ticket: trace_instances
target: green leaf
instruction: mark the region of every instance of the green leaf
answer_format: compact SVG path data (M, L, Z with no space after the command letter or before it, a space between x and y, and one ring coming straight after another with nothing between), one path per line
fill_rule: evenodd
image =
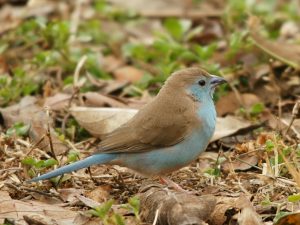
M264 108L265 108L263 103L258 103L254 104L251 108L250 114L251 113L253 115L257 115L263 112Z
M90 210L90 212L91 214L100 218L103 220L105 220L113 204L114 200L112 199L110 199L110 200L106 202L101 205L96 207L92 210Z
M9 128L6 132L7 135L10 136L14 135L21 136L25 136L27 135L30 128L30 127L29 123L28 125L24 125L23 123L16 123L12 126L14 127Z
M295 203L296 202L300 201L300 194L296 194L288 196L288 201L291 202Z
M72 150L70 151L69 152L67 158L68 159L67 162L74 162L78 160L79 156L79 152L75 151L76 150Z
M125 225L125 224L124 220L122 216L118 214L114 214L113 217L114 223L117 225Z
M275 146L273 142L274 141L272 141L268 139L265 144L266 146L266 150L268 151L272 151L273 150Z
M22 164L27 165L34 166L36 164L37 160L35 158L29 157L27 157L22 160L21 161Z
M57 160L56 160L52 158L45 160L43 163L42 167L50 167L54 165L57 165L58 164Z
M164 25L165 28L175 40L182 40L185 33L190 29L191 25L191 21L189 20L181 20L173 18L170 18L165 20L163 25Z

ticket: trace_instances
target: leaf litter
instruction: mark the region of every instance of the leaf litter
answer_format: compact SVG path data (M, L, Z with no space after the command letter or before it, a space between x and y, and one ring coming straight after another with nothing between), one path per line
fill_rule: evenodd
M0 142L0 223L13 224L100 224L179 224L183 222L202 224L299 224L299 132L299 85L299 14L295 13L292 0L290 7L283 3L259 8L262 4L246 3L232 0L225 3L217 1L130 1L126 2L115 0L109 4L103 1L69 1L59 2L47 0L42 2L30 0L28 5L17 8L5 4L0 10L1 35L0 48L1 77L0 82L1 125ZM166 189L158 183L157 178L147 179L119 166L100 166L74 172L59 179L32 184L25 183L24 181L57 167L86 157L94 151L101 135L113 130L130 119L143 105L151 100L169 74L176 69L194 65L204 66L211 73L224 76L230 84L216 91L218 119L216 132L207 150L194 163L171 174L170 178L187 190L188 194ZM248 17L248 11L261 18ZM162 7L165 3L173 7ZM248 19L248 27L244 23Z

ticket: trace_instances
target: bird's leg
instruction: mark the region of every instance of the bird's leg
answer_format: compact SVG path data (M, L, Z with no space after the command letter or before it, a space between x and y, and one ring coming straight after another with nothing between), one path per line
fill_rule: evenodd
M179 187L181 186L170 179L166 177L162 176L159 177L161 183L165 184L169 187L171 187L175 189L176 191L183 192L188 192L185 190L181 187Z

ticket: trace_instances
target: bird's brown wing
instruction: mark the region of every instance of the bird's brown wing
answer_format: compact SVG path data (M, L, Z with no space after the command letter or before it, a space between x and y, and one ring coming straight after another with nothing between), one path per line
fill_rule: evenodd
M138 112L139 113L128 122L109 134L105 135L96 152L109 153L117 153L124 152L129 153L144 152L158 148L175 145L185 139L191 132L193 127L200 123L196 117L195 106L196 103L187 97L181 97L175 100L170 98L157 99Z

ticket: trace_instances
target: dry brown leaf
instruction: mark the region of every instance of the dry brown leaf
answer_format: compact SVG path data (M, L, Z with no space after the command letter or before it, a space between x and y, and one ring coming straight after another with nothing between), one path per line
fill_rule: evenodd
M5 127L10 127L17 122L22 122L26 124L30 125L29 136L34 143L41 142L36 146L47 151L50 151L49 139L46 135L47 132L48 118L45 111L41 107L37 105L37 98L30 96L26 96L17 104L10 106L6 108L0 108L0 112L4 120ZM49 118L51 138L53 145L53 149L56 155L62 154L68 150L67 146L61 142L51 126L52 120Z
M99 93L93 92L87 92L81 95L81 96L84 100L85 105L91 107L104 107L106 106L123 108L127 105L113 98L103 95Z
M235 93L233 92L231 92L225 96L222 97L216 104L216 110L218 115L221 116L225 115L229 113L233 113L241 107L244 107L245 109L249 109L254 105L261 102L261 100L255 95L251 93L248 93L240 94L239 99L237 97Z
M99 186L97 187L91 191L87 192L86 195L89 198L97 202L101 203L107 201L110 197L109 190L112 188L109 186Z
M241 195L237 200L235 204L236 204L236 208L240 208L242 213L238 214L238 224L241 225L261 225L263 224L260 217L256 212L255 209L252 204L245 195Z
M234 210L235 212L235 204L234 204L236 199L235 198L227 197L218 197L216 206L212 214L211 215L210 224L213 225L223 225L225 222L226 221L230 219L231 218L227 218L226 212L230 210Z
M282 217L273 225L300 225L300 212L298 212L296 213L290 214Z
M136 114L137 110L131 109L109 108L98 108L78 107L74 107L70 109L70 111L80 125L88 131L95 137L100 137L104 134L112 131L118 127L126 122Z
M146 17L152 17L157 18L164 17L168 18L169 17L181 17L184 15L185 18L189 18L196 19L211 17L218 17L223 14L223 10L216 9L215 5L212 5L205 2L200 2L202 3L199 7L199 4L190 4L189 5L190 1L186 2L181 0L163 0L165 1L158 0L154 0L150 2L149 1L141 0L121 1L123 0L111 0L110 2L120 7L129 9L138 12L141 16ZM147 7L144 6L147 5Z
M84 192L84 190L83 189L73 188L68 188L64 189L60 189L58 190L59 194L59 195L64 202L72 202L77 201L77 196L83 194Z
M100 63L104 70L108 72L112 72L120 67L124 65L124 63L121 59L116 57L112 55L108 55L110 56L103 57Z
M25 224L24 218L22 217L27 216L26 220L32 221L34 219L40 221L42 225L44 222L51 221L50 225L51 224L55 224L64 225L73 224L74 217L78 214L75 212L70 210L66 210L65 208L51 204L47 204L36 201L23 201L11 199L8 199L8 194L4 193L0 190L0 196L4 196L6 198L0 198L0 224L4 223L4 218L9 218L19 222L21 224ZM50 223L45 223L48 224Z
M46 106L50 108L52 110L61 110L67 107L69 102L71 98L71 95L62 93L58 93L53 96L45 98L44 106Z
M268 54L289 65L295 68L295 69L299 69L300 67L300 46L288 43L274 42L270 41L263 37L259 34L259 28L260 22L258 18L253 16L249 18L248 25L250 32L250 34L256 45Z
M113 73L114 77L119 81L123 81L136 82L140 80L144 74L144 71L141 70L131 66L125 66L118 69L116 69Z
M238 158L238 159L233 160L235 161L230 162L227 160L222 163L222 171L228 172L232 169L236 171L238 170L241 171L247 170L251 168L253 167L251 166L256 166L258 162L258 157L255 155L243 155L239 157Z
M215 141L224 137L226 137L234 134L238 132L239 130L244 129L251 126L251 123L248 121L232 116L229 116L229 115L225 117L217 117L216 126L215 132L211 140L211 142Z
M148 184L141 187L139 191L139 196L141 204L140 212L142 220L149 223L153 222L155 217L157 216L157 225L169 225L192 224L206 224L205 221L207 221L215 207L216 201L215 197L211 195L201 196L200 197L180 192L173 192L159 185L152 184Z
M99 206L101 203L100 203L89 198L85 197L81 195L77 195L76 197L84 204L89 207L92 208Z

